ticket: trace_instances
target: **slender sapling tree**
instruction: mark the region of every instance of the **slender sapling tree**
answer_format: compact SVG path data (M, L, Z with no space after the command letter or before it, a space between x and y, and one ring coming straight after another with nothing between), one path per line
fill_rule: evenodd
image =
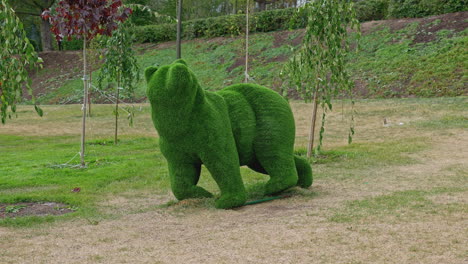
M54 14L49 10L44 11L42 15L43 19L49 19L52 25L51 31L55 34L56 38L60 40L64 37L70 38L74 36L79 39L83 39L83 81L84 85L83 108L80 158L81 158L81 167L85 166L84 156L85 150L86 112L89 83L89 79L86 52L87 42L91 40L98 35L104 35L111 36L113 31L118 28L118 22L123 22L128 18L132 11L128 8L122 8L122 0L63 0L59 2Z
M323 110L319 141L317 152L321 148L324 130L326 110L332 110L332 99L341 93L351 93L354 85L346 69L347 55L350 49L351 40L348 29L356 29L359 38L360 26L351 1L331 0L315 0L307 3L298 9L296 18L300 19L305 14L307 18L305 35L302 44L286 65L283 74L298 91L306 101L312 100L314 104L310 129L307 156L311 157L314 139L315 126L318 104L320 104ZM351 143L354 131L352 114L350 128L347 142Z
M127 95L132 95L134 90L134 83L140 80L139 67L136 59L134 50L132 48L133 40L134 38L129 29L130 26L128 22L120 24L118 29L114 32L112 36L105 41L105 45L107 49L105 53L105 61L101 68L98 79L99 88L102 89L104 79L109 82L116 81L117 85L115 99L116 97L115 108L115 128L114 143L117 144L118 134L119 100L120 94L120 90L124 90Z

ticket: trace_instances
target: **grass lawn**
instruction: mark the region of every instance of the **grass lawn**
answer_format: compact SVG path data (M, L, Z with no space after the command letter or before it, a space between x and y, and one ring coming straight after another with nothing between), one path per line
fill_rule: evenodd
M273 259L294 263L310 263L311 258L326 263L410 263L416 261L427 263L460 263L468 257L466 250L466 216L468 212L468 163L468 97L454 98L357 100L356 105L356 134L352 145L347 144L348 103L343 103L344 115L339 101L335 103L336 111L328 114L323 154L313 159L314 185L306 190L295 188L288 191L293 197L228 211L214 209L214 199L190 200L177 203L170 192L167 165L158 148L157 135L150 120L148 105L142 104L132 128L127 125L125 118L121 118L120 143L113 145L113 118L111 105L95 105L88 124L86 154L87 168L82 169L71 166L79 163L80 110L78 105L44 106L44 118L37 117L30 106L18 106L18 116L0 127L0 152L2 156L0 170L0 204L36 201L61 202L75 211L61 216L6 218L0 219L0 236L5 239L0 246L0 263L17 263L27 259L28 253L19 251L24 242L30 246L29 252L47 252L37 255L38 263L50 261L51 244L67 254L56 253L58 263L68 254L89 263L114 263L119 260L158 263L184 263L189 260L210 263L231 263L240 260L234 256L243 252L257 263L271 263ZM296 120L296 151L303 154L306 145L311 105L293 101L292 106ZM268 178L242 167L242 174L251 200L261 198L263 184ZM200 184L218 195L217 186L204 168ZM215 253L209 256L203 254L196 242L186 240L193 235L204 241ZM147 248L142 240L166 245L162 247ZM226 251L225 237L238 242ZM304 254L294 255L295 248L302 248ZM80 250L74 251L70 245L80 245ZM72 239L74 232L86 234ZM121 243L126 244L126 251L117 246ZM274 242L268 232L282 243ZM156 229L158 236L148 236ZM389 252L397 252L394 259ZM60 240L67 243L52 244ZM78 187L81 192L71 192Z

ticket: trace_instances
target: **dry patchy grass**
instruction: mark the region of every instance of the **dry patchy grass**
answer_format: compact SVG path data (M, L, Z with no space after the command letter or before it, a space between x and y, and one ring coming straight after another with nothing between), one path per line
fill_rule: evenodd
M467 180L468 165L467 98L387 100L363 100L356 103L356 124L357 132L352 145L346 145L347 130L343 123L339 102L336 112L329 113L324 146L326 157L314 164L315 183L309 190L292 189L293 198L244 207L234 210L214 210L210 199L174 203L169 193L154 195L130 190L126 193L111 195L102 205L105 211L111 212L114 217L95 220L78 219L24 229L0 228L0 263L463 263L468 261ZM0 128L0 133L32 135L79 135L79 110L77 106L46 106L43 120L23 111L29 107L20 107L21 116ZM109 137L112 133L111 106L95 106L96 115L90 119L90 138ZM297 148L304 148L307 136L310 105L292 101L297 127ZM129 135L156 136L148 115L147 106L145 104L134 128L122 128L122 134ZM204 170L201 183L213 191L215 187ZM253 176L247 169L243 169L244 177ZM383 126L383 117L388 120L390 126ZM249 191L256 192L254 183ZM78 110L75 118L69 116Z

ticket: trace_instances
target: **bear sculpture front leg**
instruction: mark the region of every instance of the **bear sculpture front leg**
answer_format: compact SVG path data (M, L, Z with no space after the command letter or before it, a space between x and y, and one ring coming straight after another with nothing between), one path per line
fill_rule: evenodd
M168 158L169 168L169 172L171 184L172 191L174 195L178 200L182 200L192 198L207 198L212 197L212 194L203 188L196 185L198 182L200 175L201 168L201 164L193 164L181 161L169 160Z
M207 168L219 187L221 194L220 198L216 200L215 204L216 208L225 209L237 207L244 205L246 201L246 193L240 172L238 156L235 148L234 141L231 146L223 148L222 146L211 150L208 155L203 155L202 159L203 163Z

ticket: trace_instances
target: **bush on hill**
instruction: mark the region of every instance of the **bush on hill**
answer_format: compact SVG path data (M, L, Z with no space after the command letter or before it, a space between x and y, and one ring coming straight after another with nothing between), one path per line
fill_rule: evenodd
M357 16L360 21L379 20L387 18L418 17L468 10L466 0L458 1L460 0L364 0L356 2ZM196 38L205 37L210 38L224 36L235 36L245 32L245 14L238 14L236 15L230 15L214 17L203 19L190 20L183 22L183 38L187 40ZM251 32L269 32L279 30L303 28L305 24L306 17L299 17L299 19L293 19L296 9L294 8L270 10L252 14L249 27ZM154 43L175 40L176 36L176 24L160 24L156 25L139 26L134 28L134 32L136 36L136 41L140 43Z
M191 39L203 37L235 36L240 34L245 31L245 14L232 15L215 17L204 19L191 20L183 22L183 39ZM295 12L296 8L271 10L252 14L250 21L250 32L267 32L292 28L300 28L305 26L304 21L300 19L292 21L293 16ZM136 41L141 43L150 42L161 42L175 40L176 36L176 24L163 24L159 25L152 25L137 27L133 28L136 36Z
M380 20L384 19L387 17L388 5L388 0L366 0L364 1L360 1L355 3L355 5L357 16L359 21L364 22L362 21Z
M388 18L410 18L423 17L433 15L463 11L468 11L468 4L466 0L389 0L388 11Z

